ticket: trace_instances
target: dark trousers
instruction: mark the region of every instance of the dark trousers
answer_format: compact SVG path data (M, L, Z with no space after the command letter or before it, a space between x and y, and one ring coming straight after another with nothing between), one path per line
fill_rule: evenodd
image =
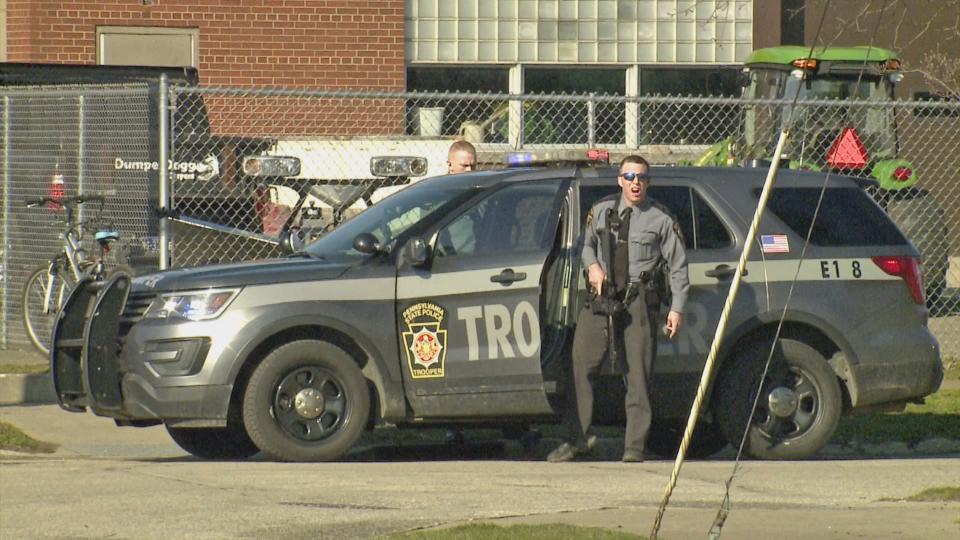
M653 362L656 354L657 320L659 313L659 304L650 306L641 297L631 303L626 313L621 315L624 341L624 350L629 372L625 375L626 390L625 405L626 420L625 449L643 452L651 421L651 408L647 383L652 374ZM579 313L573 347L572 372L574 395L567 398L566 422L570 431L571 441L581 447L590 433L593 417L594 398L591 377L596 374L606 354L606 342L607 316L592 313L589 304Z

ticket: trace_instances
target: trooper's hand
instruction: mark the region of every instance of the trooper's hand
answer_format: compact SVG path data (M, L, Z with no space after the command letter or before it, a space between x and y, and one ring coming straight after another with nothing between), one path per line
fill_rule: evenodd
M599 263L594 263L588 267L588 280L590 284L597 293L598 295L602 295L602 285L605 279L605 273Z
M678 331L681 324L682 317L680 313L672 310L667 314L666 329L669 332L667 336L670 340L674 337Z

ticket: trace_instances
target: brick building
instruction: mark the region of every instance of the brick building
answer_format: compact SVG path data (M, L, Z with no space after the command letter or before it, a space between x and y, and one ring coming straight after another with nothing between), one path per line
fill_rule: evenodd
M404 86L404 0L285 0L268 3L260 0L79 0L67 2L24 0L4 0L0 5L4 14L4 60L15 62L108 64L191 65L199 68L203 84L239 86L301 86L333 89L360 88L402 90Z

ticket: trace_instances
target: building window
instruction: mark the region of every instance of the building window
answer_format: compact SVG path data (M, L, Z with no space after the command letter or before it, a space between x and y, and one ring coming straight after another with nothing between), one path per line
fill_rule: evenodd
M732 134L733 128L739 124L740 107L735 103L725 104L672 104L666 103L644 104L639 107L641 142L648 144L712 144ZM686 68L675 66L670 68L662 67L651 68L643 67L640 71L640 96L668 96L733 97L741 94L739 67Z
M100 26L97 30L97 59L99 64L108 65L175 66L186 66L199 67L199 30L195 28Z
M406 56L410 62L583 63L608 64L658 63L728 63L742 61L753 49L753 0L406 0Z

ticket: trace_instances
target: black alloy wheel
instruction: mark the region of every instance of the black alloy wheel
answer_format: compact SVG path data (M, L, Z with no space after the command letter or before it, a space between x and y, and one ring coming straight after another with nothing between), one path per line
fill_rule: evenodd
M758 385L770 347L769 342L759 341L749 344L736 353L720 374L713 401L714 415L726 439L737 449L749 421L744 448L748 455L762 459L800 459L812 457L828 443L837 427L842 410L842 396L838 378L820 353L805 343L790 339L781 339L762 385ZM759 387L761 392L756 408L751 415L751 409Z
M286 461L328 461L340 458L352 447L363 433L369 416L370 396L366 382L355 361L341 349L329 343L315 340L302 340L285 344L272 351L254 371L247 386L243 407L244 422L253 441L270 457Z

